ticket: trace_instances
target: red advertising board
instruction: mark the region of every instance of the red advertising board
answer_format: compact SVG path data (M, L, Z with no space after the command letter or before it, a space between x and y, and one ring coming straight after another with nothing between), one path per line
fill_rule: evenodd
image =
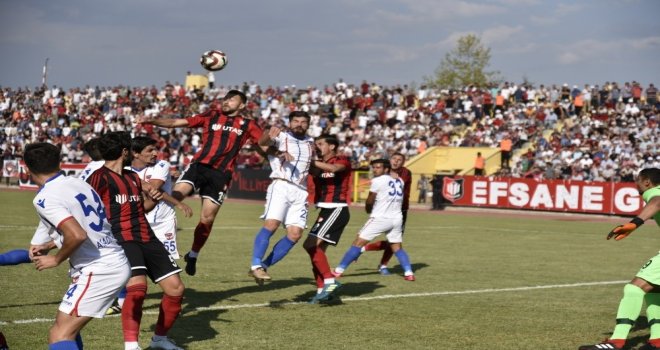
M634 183L593 182L579 181L551 180L537 181L532 179L512 178L492 178L468 176L443 178L443 197L455 205L466 206L570 212L625 215L637 215L643 206L643 203Z

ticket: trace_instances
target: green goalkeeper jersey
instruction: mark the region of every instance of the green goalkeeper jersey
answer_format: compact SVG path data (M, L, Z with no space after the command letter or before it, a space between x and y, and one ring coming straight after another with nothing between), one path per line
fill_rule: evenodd
M642 195L643 200L647 203L653 198L659 196L660 196L660 185L649 189L645 191ZM653 217L657 224L660 226L660 211L653 216Z

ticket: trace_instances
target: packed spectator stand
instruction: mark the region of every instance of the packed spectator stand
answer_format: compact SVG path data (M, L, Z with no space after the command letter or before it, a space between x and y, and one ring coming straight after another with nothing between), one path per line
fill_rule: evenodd
M309 132L313 137L325 133L336 134L341 143L340 152L350 157L356 168L367 168L369 160L397 151L412 157L434 146L487 147L499 148L502 140L508 137L513 145L513 158L494 175L548 179L565 179L595 181L631 181L636 170L645 167L660 167L658 120L658 91L652 83L645 87L636 82L606 82L601 85L541 85L505 83L484 88L470 86L460 89L433 89L426 86L383 86L373 83L350 84L341 80L323 87L270 86L264 87L252 82L236 86L187 89L179 83L166 83L164 87L90 87L66 89L56 86L49 88L0 88L0 143L4 159L19 159L26 143L48 141L60 146L64 161L77 163L90 161L81 148L85 141L109 131L128 130L135 134L151 136L159 140L160 157L183 170L200 144L201 131L192 129L165 129L135 124L136 116L143 115L178 117L190 116L217 107L218 99L231 89L243 90L248 97L247 111L263 126L271 124L284 125L291 110L306 110L313 116ZM261 158L249 146L240 152L238 167L262 167Z

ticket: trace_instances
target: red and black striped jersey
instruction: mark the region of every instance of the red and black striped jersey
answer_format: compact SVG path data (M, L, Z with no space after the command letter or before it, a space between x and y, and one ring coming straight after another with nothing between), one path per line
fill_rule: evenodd
M122 170L121 175L104 166L93 173L87 178L87 182L93 187L100 196L105 206L107 218L111 225L111 229L115 238L118 242L133 241L148 242L157 239L146 219L143 202L141 181L137 173L130 170Z
M220 110L213 108L204 113L186 118L190 128L203 127L202 140L202 146L193 157L193 162L197 162L208 165L216 169L224 171L233 171L236 159L241 148L249 141L256 144L261 136L262 130L254 120L246 118L240 115L232 117L222 114Z
M399 175L404 183L404 196L402 206L402 210L404 211L408 210L409 206L409 200L412 181L412 174L408 168L402 166L402 167L392 171Z
M314 203L347 203L350 194L349 193L350 179L352 170L350 160L344 156L335 156L323 162L330 164L342 164L345 166L345 170L336 173L328 172L323 172L313 178L314 182L315 192Z

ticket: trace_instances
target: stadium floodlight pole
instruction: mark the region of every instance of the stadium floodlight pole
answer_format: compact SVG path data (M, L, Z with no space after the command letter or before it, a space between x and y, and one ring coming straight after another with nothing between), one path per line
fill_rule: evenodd
M47 86L47 66L49 59L50 58L46 58L45 61L43 68L42 75L42 86L45 87Z

